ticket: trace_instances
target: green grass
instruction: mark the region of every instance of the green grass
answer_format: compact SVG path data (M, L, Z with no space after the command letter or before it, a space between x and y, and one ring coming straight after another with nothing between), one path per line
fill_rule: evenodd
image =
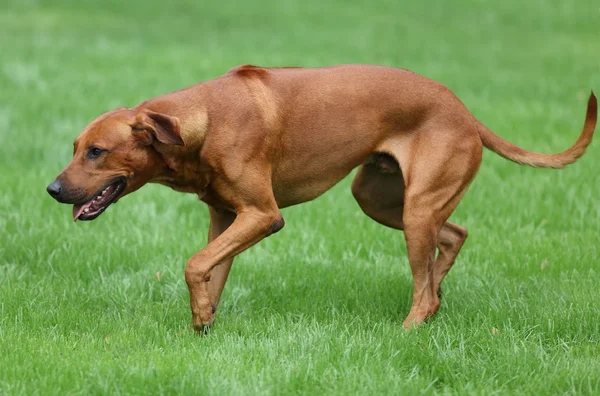
M600 390L600 233L599 167L600 144L594 142L582 160L562 171L523 168L486 152L480 173L451 219L469 228L470 237L445 283L445 294L439 314L421 329L406 333L400 326L409 309L412 284L402 233L379 226L364 216L349 193L350 177L315 202L283 210L286 229L237 257L224 293L216 325L208 338L190 332L189 300L183 274L187 258L204 246L209 215L197 198L152 185L124 199L95 222L72 224L69 207L56 204L43 190L70 159L73 140L88 122L111 107L127 105L217 76L238 64L321 66L340 63L374 63L408 68L447 84L486 125L522 147L553 153L570 146L581 130L589 89L600 91L600 36L598 3L592 0L487 2L479 0L416 2L281 1L204 3L190 0L174 5L156 1L39 1L3 0L0 11L0 394L381 394L598 394Z

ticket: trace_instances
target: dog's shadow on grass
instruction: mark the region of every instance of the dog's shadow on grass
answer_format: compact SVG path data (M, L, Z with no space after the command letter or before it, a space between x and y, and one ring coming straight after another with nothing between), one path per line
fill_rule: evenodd
M412 293L412 278L398 270L392 277L388 271L350 268L316 263L312 265L297 265L275 273L263 268L253 266L233 271L223 294L219 310L221 316L247 316L255 318L257 314L266 318L274 316L312 318L320 323L336 322L343 318L352 320L358 318L369 320L401 323L410 308Z

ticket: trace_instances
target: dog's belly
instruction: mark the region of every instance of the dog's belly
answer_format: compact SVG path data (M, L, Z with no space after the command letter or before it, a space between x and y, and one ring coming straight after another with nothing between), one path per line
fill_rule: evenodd
M332 187L351 171L351 169L346 172L339 172L326 178L312 177L314 178L306 177L295 180L278 181L273 183L273 187L274 195L279 208L283 208L312 200L316 198L328 190Z
M274 196L279 207L281 208L313 200L328 190L340 181L365 160L372 151L373 144L369 142L348 142L343 139L339 139L334 141L308 147L301 144L295 146L294 154L288 153L274 165L272 180Z

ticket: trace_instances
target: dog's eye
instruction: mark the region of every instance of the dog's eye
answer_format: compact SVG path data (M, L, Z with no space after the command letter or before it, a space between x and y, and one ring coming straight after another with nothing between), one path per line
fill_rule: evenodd
M97 158L103 153L106 151L106 150L98 148L99 147L91 147L88 152L87 157L92 159Z

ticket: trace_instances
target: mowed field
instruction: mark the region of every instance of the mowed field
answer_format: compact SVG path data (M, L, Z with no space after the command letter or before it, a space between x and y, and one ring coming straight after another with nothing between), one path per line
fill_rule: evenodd
M71 207L54 203L44 188L70 160L73 140L94 117L119 105L133 106L142 100L216 77L237 64L319 66L347 63L373 63L407 68L448 85L480 120L501 136L530 150L560 152L574 142L582 128L589 89L600 91L600 39L598 3L591 0L371 2L309 0L302 2L267 0L252 2L66 1L3 0L0 11L0 394L261 394L600 394L600 141L595 141L581 160L561 171L524 168L486 151L480 173L450 220L466 226L471 234L445 284L440 313L422 328L407 332L400 326L410 307L412 280L402 233L379 225L363 215L350 194L351 175L314 202L283 210L286 228L236 258L211 335L203 337L192 332L184 268L187 259L206 244L208 211L199 199L154 184L124 198L94 222L72 222Z

